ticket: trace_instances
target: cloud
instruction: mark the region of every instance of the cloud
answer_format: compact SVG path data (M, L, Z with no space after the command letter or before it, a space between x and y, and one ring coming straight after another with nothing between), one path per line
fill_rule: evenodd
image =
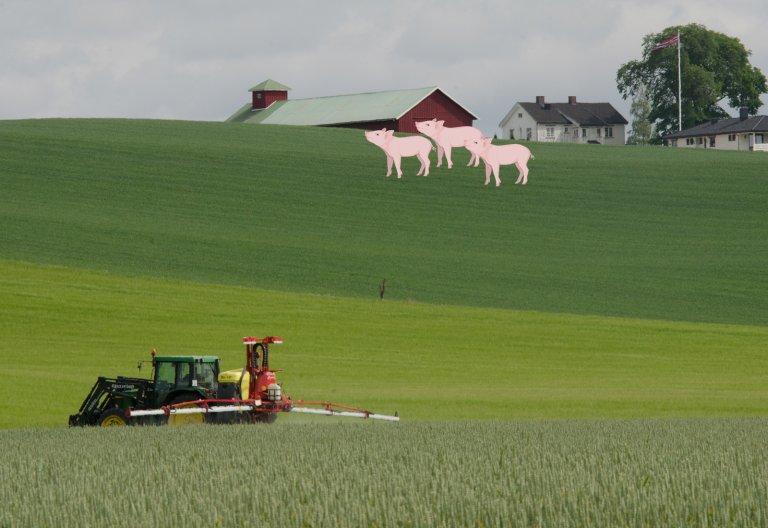
M478 125L488 134L494 133L498 122L515 102L543 95L554 102L575 94L582 101L610 101L628 118L629 101L623 101L616 90L615 73L622 63L639 58L643 36L672 25L696 22L738 38L753 51L752 64L768 72L768 51L762 45L762 29L768 21L768 6L761 1L737 0L726 4L708 0L584 1L553 0L546 3L525 3L496 0L462 1L285 1L275 5L245 0L214 2L198 0L133 1L105 0L46 1L0 0L0 119L55 116L134 117L223 120L248 100L248 88L269 77L292 86L291 98L438 85L479 116Z

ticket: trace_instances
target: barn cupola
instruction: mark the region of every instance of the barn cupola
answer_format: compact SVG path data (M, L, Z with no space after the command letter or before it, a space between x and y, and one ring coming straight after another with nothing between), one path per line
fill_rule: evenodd
M262 109L266 108L276 101L287 100L287 92L291 88L273 80L269 79L249 89L252 93L253 109Z

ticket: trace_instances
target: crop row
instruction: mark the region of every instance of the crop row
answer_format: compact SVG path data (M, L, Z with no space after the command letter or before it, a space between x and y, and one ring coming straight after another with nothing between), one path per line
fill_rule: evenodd
M283 421L271 426L210 426L175 428L66 429L1 431L0 488L0 527L35 526L358 526L766 526L768 506L768 418L734 419L602 421L538 421L381 424Z

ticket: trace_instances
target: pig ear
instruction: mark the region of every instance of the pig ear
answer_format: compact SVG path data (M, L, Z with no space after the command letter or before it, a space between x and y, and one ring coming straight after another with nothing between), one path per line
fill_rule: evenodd
M486 146L491 145L492 140L490 139L492 138L483 138L483 145Z
M437 121L437 123L440 127L444 126L445 121L443 120L439 120L441 121Z
M385 131L385 135L388 139L392 137L393 135L394 130L388 130L384 129Z
M431 120L434 124L435 123L437 122L436 118L434 118Z

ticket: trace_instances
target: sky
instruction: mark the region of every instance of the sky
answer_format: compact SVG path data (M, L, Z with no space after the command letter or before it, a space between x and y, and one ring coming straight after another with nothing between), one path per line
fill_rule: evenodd
M629 100L623 100L616 87L616 72L623 63L641 58L643 36L673 25L697 23L739 39L752 54L749 62L768 75L768 2L764 0L647 0L643 1L577 0L506 1L400 0L336 0L264 2L253 0L0 0L0 119L63 117L107 117L223 121L250 99L249 88L269 78L291 87L291 99L432 86L438 86L479 118L475 123L488 136L498 133L498 124L517 101L532 101L541 94L550 102L564 102L573 94L580 102L610 102L630 121ZM739 111L726 108L733 116Z

